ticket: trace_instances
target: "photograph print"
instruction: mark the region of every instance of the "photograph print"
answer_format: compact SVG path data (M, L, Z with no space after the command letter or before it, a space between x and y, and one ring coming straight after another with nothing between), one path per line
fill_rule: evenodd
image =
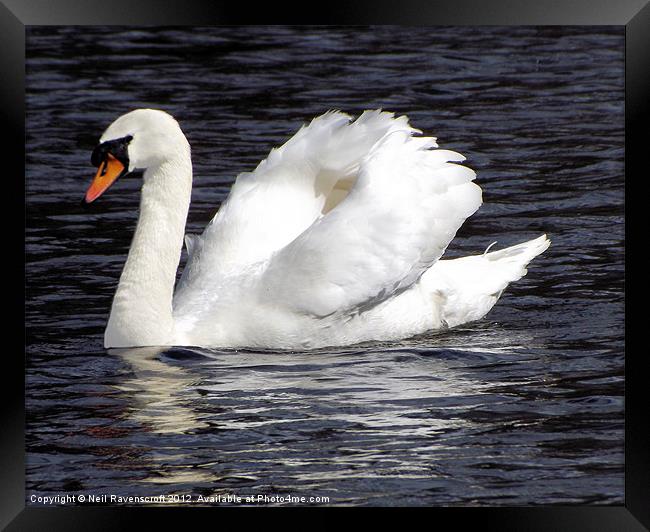
M26 506L449 506L624 505L624 26L27 26L26 31Z

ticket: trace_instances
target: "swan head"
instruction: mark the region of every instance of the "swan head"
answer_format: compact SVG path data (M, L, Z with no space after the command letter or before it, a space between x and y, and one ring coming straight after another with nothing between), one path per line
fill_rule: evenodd
M135 170L145 170L159 165L182 150L189 152L189 145L176 120L164 111L152 109L137 109L119 117L105 130L91 156L91 162L98 170L85 196L84 201L90 203L99 197L119 178Z

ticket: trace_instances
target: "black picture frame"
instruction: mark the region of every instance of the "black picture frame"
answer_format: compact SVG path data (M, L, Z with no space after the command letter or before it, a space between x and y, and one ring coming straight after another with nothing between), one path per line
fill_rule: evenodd
M257 23L390 24L438 25L442 24L625 25L626 45L625 102L626 137L625 174L642 181L646 175L632 173L634 168L640 168L647 136L647 121L650 98L650 4L645 0L616 0L601 2L590 0L483 1L479 0L378 2L361 2L299 6L270 3L253 8L233 2L202 2L198 0L142 0L137 2L122 0L0 0L0 59L2 78L0 93L2 123L7 134L2 143L5 227L12 228L6 235L11 236L11 247L6 250L6 276L25 276L25 270L14 256L25 254L24 239L19 236L17 216L25 216L24 168L25 162L25 25L194 25ZM435 517L453 520L454 528L470 524L501 530L650 530L650 439L648 435L648 400L645 392L644 349L627 353L625 371L625 504L621 506L550 506L479 508L434 508ZM201 517L214 508L175 508L173 514L165 508L70 507L45 509L25 506L24 359L5 342L3 366L5 374L5 396L2 402L2 429L0 526L9 530L73 529L106 530L123 527L125 519L145 513L147 519L164 517L173 527L178 513L201 512ZM10 298L4 301L11 309L5 317L5 335L20 341L20 335L10 335L11 331L24 330L24 291L15 283ZM626 213L643 212L634 208L634 199L626 195ZM633 325L626 320L626 329Z

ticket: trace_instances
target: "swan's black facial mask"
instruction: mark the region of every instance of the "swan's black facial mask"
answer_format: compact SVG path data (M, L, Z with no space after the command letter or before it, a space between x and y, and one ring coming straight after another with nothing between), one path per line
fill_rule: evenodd
M129 173L128 146L133 137L129 135L125 137L104 142L97 146L93 151L91 157L91 161L94 166L99 168L92 183L87 191L84 199L86 203L90 203L96 199L101 195L119 178Z
M128 169L129 164L128 151L128 146L133 137L134 136L129 135L124 137L104 142L98 145L93 151L91 157L91 162L95 167L99 167L106 159L109 152Z

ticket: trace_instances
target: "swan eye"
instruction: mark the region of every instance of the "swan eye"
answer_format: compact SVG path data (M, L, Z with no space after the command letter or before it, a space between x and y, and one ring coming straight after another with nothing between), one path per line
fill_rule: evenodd
M107 158L109 153L122 163L125 167L129 167L128 146L133 137L131 134L124 137L103 142L94 149L91 156L91 162L95 167L99 167Z

